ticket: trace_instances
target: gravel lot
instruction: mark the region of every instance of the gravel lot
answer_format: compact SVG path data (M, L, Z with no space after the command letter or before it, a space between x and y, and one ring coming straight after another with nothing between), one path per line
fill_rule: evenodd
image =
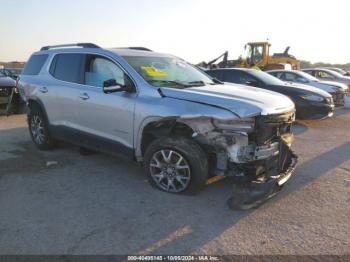
M197 196L181 196L169 194L151 188L145 180L142 167L102 154L81 156L77 147L63 145L51 152L39 152L30 140L24 115L0 118L0 254L191 254L350 254L350 109L338 109L334 118L321 121L307 121L298 123L294 128L296 136L294 148L299 156L299 164L294 177L287 184L282 192L259 208L248 211L232 211L225 204L231 193L231 183L228 178L212 184Z

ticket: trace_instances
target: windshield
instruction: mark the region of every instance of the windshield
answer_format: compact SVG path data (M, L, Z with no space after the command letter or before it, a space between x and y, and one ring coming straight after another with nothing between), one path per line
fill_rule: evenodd
M263 45L250 45L248 46L247 59L248 59L250 64L254 65L261 61L263 58Z
M0 70L0 77L6 77L6 75L2 72Z
M267 73L257 70L249 70L249 73L254 76L265 84L268 85L284 85L285 83L277 78Z
M327 69L323 69L323 71L329 74L334 76L335 77L340 78L345 77L343 75L335 71L334 71ZM321 69L320 72L322 72Z
M300 71L298 71L297 74L310 81L314 81L319 82L319 80L311 75L307 73Z
M150 85L157 87L162 87L183 88L193 86L201 86L209 84L214 84L211 78L193 66L182 60L178 58L170 57L137 56L122 56Z
M339 68L325 68L327 69L338 73L342 75L345 75L347 73L345 71Z

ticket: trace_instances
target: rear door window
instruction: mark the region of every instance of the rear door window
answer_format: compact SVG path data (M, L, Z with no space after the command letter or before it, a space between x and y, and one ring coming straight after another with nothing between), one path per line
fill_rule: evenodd
M32 55L26 64L24 69L23 70L22 75L38 75L46 61L49 55L43 54L40 55Z
M72 54L69 53L65 54L59 54L55 56L53 60L50 68L50 72L55 78L63 81L82 84L83 82L83 73L84 55L82 54Z

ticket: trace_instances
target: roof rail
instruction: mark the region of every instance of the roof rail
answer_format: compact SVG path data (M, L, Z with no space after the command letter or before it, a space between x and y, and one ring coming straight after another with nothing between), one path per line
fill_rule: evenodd
M145 47L118 47L121 49L130 49L134 50L147 51L153 52L154 51L150 49Z
M40 51L48 50L54 48L61 48L68 47L72 47L76 46L74 47L91 48L100 48L100 47L92 43L76 43L72 44L68 44L58 45L49 46L45 46L40 49Z

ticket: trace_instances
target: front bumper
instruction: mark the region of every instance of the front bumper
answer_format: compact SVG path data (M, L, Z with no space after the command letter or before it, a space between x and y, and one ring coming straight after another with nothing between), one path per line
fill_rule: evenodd
M285 143L281 143L279 156L273 157L278 159L272 159L261 162L257 165L255 165L255 180L254 177L254 173L252 169L244 170L247 172L245 177L250 177L252 180L241 180L241 183L235 183L233 187L233 192L232 196L228 201L229 207L233 209L240 209L244 210L257 207L279 192L284 184L292 177L298 161L298 157L294 153ZM269 169L266 168L270 165Z
M336 93L331 93L335 106L344 106L345 102L345 98L346 94L345 92L334 92Z
M322 119L333 116L335 107L336 106L332 103L318 102L302 102L297 105L296 106L296 118L299 119L307 120L318 119Z
M0 109L6 109L8 103L11 95L12 89L13 88L5 87L0 87Z
M0 97L0 109L6 109L7 105L9 101L9 97Z

